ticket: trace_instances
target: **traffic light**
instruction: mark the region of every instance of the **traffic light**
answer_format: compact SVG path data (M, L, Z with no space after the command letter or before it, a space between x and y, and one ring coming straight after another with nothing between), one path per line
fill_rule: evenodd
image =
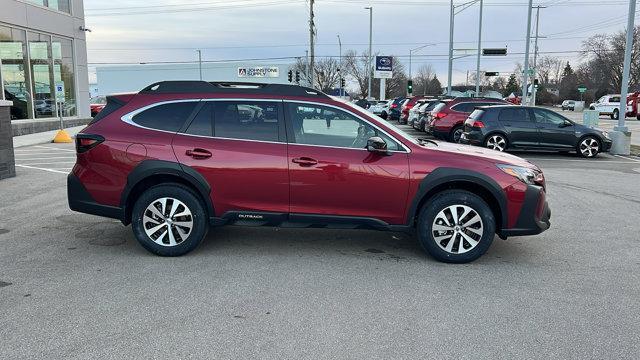
M483 74L487 77L499 76L499 72L486 72Z
M538 79L534 79L534 87L537 89L539 86L539 81Z
M344 78L341 78L341 86L343 89L346 85L346 82Z
M413 90L413 82L412 80L408 80L407 85L407 90L408 94L412 94Z
M288 72L288 81L291 83L293 80L293 72L294 71L290 70Z
M295 79L296 83L299 83L300 81L300 72L298 71L296 71L295 75Z
M506 56L507 54L507 48L484 48L486 49L482 49L482 55L485 56Z

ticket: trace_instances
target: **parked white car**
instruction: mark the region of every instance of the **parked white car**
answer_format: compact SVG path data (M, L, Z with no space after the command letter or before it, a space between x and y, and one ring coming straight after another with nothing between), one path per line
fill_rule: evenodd
M385 100L381 101L377 101L371 104L371 105L368 109L370 112L376 115L381 115L387 102L388 101Z
M599 115L607 115L611 117L611 119L619 119L619 114L620 100L621 96L618 94L613 94L611 95L605 95L603 96L595 102L590 104L589 109L599 111Z
M420 109L428 102L425 98L425 100L418 100L414 106L409 110L409 114L407 122L408 125L413 126L414 121L418 121Z

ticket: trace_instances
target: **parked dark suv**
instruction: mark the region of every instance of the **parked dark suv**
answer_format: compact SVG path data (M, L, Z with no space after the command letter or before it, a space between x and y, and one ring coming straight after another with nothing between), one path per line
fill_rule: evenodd
M469 115L476 107L481 106L503 104L510 104L502 99L486 98L470 98L461 97L450 100L443 101L434 108L429 115L429 122L426 131L432 134L437 138L453 142L459 142L463 131L465 121Z
M609 151L612 143L607 132L577 124L557 113L547 109L533 107L491 106L476 109L465 122L465 126L461 141L475 145L484 146L495 150L502 151L509 149L529 149L567 151L575 151L580 155L588 158L595 157L598 153Z
M191 251L201 242L210 226L233 224L255 226L365 228L416 233L421 246L436 259L447 262L467 262L476 259L488 249L496 233L501 237L537 234L549 228L550 212L546 201L544 176L537 166L515 156L486 149L470 151L459 145L416 140L365 110L309 88L289 85L267 84L188 82L158 82L135 94L109 96L106 106L76 138L77 162L68 178L68 197L71 210L119 219L125 225L131 223L136 238L144 248L158 255L177 256Z

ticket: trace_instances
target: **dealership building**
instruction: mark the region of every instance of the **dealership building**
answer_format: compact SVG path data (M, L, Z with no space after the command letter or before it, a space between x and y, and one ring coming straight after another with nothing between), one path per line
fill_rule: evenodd
M198 80L224 82L280 83L289 84L288 73L294 64L277 64L265 62L253 62L213 62L174 64L145 64L102 66L96 68L97 84L97 93L101 95L128 92L137 92L149 85L156 82L168 80Z
M90 117L87 57L85 34L83 0L0 0L0 81L1 91L0 100L12 100L11 119L39 119L56 117L59 108L65 118ZM58 96L59 106L56 100L56 88Z

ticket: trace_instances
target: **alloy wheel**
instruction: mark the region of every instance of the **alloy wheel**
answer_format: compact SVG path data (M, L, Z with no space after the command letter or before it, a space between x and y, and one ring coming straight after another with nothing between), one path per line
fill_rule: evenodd
M599 151L599 145L598 141L590 137L585 139L580 143L579 149L582 155L586 157L593 157L597 155Z
M460 254L465 253L475 248L479 243L483 235L483 223L479 214L472 208L466 205L451 205L440 211L435 218L432 225L432 237L440 248L445 251L454 254Z
M486 147L495 150L500 151L504 151L506 147L506 141L504 137L500 135L493 135L488 139L486 143Z
M455 130L453 134L453 141L456 143L460 143L460 140L462 135L464 131L462 128L459 128Z
M154 201L145 209L143 217L143 227L148 237L158 245L169 247L180 245L190 236L193 228L193 216L191 210L182 202L174 198L164 197Z

